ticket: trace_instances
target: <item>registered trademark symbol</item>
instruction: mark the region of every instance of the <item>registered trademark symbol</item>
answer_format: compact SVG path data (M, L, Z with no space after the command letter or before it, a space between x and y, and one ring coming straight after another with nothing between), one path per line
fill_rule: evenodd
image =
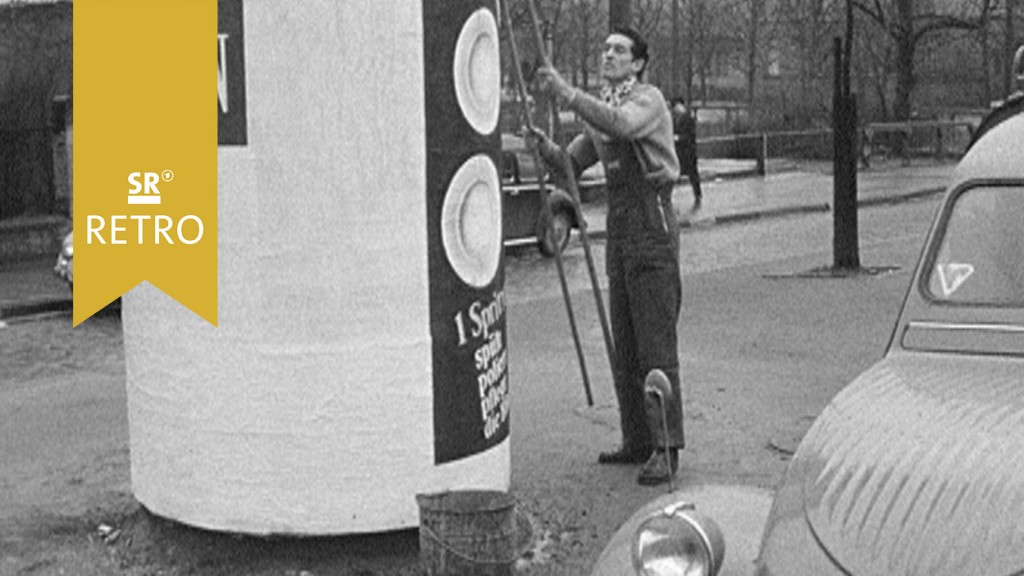
M174 175L173 171L168 169L169 170L164 170L161 175L162 179L167 182L173 181Z

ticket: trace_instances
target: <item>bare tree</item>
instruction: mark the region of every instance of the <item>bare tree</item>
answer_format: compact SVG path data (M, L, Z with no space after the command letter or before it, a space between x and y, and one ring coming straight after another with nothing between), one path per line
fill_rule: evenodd
M831 104L832 41L840 32L843 21L843 3L838 0L779 0L772 15L780 31L775 41L784 54L784 64L789 71L789 81L782 89L788 110L789 122L798 125L813 124L829 115Z
M893 48L882 31L876 27L868 28L861 26L854 38L859 57L854 68L858 76L858 84L865 92L863 101L865 110L862 116L866 118L872 116L869 104L872 96L877 108L875 116L884 121L889 120L889 80L893 75Z
M696 81L699 85L700 99L705 102L710 98L709 81L720 72L729 67L735 67L742 57L742 36L737 30L736 22L741 18L740 3L747 0L687 0L683 11L685 23L686 53L687 58L683 84L687 93L687 100L693 100L693 86Z
M915 54L924 39L940 31L953 29L972 30L977 29L988 15L995 0L974 0L970 2L931 2L927 4L910 0L853 0L855 8L886 33L894 46L895 93L893 103L893 117L898 120L910 119L911 113L912 97L916 82L915 69Z
M632 19L632 0L609 0L609 16L608 20L609 28L613 28L617 26L629 26L633 24Z
M632 0L632 27L642 34L647 40L653 56L647 71L647 79L655 83L671 83L671 23L670 7L662 0ZM668 77L668 82L662 81Z
M1012 67L1014 55L1019 41L1017 37L1016 24L1016 17L1024 4L1021 0L1005 0L1004 5L1004 21L1003 25L1004 31L1003 40L1004 40L1002 60L1003 61L1001 90L1003 95L1009 94L1012 90Z
M743 5L746 10L746 66L747 88L747 103L753 109L756 105L758 66L759 55L762 51L762 40L765 6L765 0L746 0Z
M591 81L590 74L591 65L595 60L597 42L601 41L603 37L600 32L603 28L604 16L600 9L600 0L572 0L567 21L566 39L571 42L571 55L567 54L573 64L573 82L578 86L589 87Z
M660 35L660 24L666 20L666 16L667 8L664 0L632 0L632 27L641 33L649 41Z

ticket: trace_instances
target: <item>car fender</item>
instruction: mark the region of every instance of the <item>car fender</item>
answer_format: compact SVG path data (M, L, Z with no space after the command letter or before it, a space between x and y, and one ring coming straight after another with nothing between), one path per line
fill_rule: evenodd
M592 571L592 576L620 576L635 573L632 564L632 545L634 532L646 518L669 505L682 501L693 503L699 512L713 519L721 529L725 541L726 549L722 568L718 574L722 576L748 576L752 574L763 529L772 503L773 493L765 489L739 485L706 485L683 488L661 496L645 505L624 523L611 538L599 557Z
M558 188L553 188L549 190L548 202L552 213L555 213L562 209L568 210L570 217L573 228L578 228L577 215L572 198L567 192Z

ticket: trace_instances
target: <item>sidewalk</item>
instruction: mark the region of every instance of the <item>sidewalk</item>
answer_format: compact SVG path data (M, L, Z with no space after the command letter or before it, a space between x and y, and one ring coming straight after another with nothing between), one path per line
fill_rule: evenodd
M701 160L703 202L700 210L692 213L693 195L688 183L679 184L673 190L673 202L683 228L713 226L719 224L802 213L830 211L833 203L833 179L824 164L799 168L789 167L777 172L761 177L752 174L753 161ZM955 163L902 166L898 164L862 169L858 174L858 204L862 206L898 202L941 192L955 168ZM587 221L589 238L605 237L605 204L585 204L582 210Z
M702 209L691 214L692 194L688 184L680 184L674 189L673 199L683 227L701 227L733 222L811 212L830 211L832 203L832 177L824 168L806 167L798 169L790 166L777 173L770 172L766 177L753 176L753 162L722 159L701 160L702 184L704 199ZM14 318L47 312L71 309L72 290L52 272L57 253L44 257L0 265L0 323ZM897 202L941 191L955 167L953 163L904 166L899 165L879 166L858 172L858 193L860 206ZM597 202L583 205L590 238L605 237L605 202Z
M6 322L14 318L50 312L70 310L72 303L72 289L52 271L58 254L47 255L0 265L0 327Z

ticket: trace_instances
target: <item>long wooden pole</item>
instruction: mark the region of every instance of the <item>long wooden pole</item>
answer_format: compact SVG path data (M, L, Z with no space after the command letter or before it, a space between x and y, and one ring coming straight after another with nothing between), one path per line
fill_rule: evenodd
M615 351L606 311L603 302L601 291L587 232L587 225L581 209L581 199L574 169L568 154L563 154L563 170L566 175L566 182L573 201L590 278L595 299L609 363L612 370L613 380L615 376ZM533 0L527 0L528 7L537 48L544 66L551 67L551 61L545 49L544 41L540 28L539 21Z
M582 376L588 406L593 406L594 403L581 342L577 328L564 268L561 251L563 246L555 245L554 255L560 283ZM502 17L509 39L510 49L512 53L513 67L518 92L522 106L521 111L524 123L530 130L534 129L530 115L526 108L527 98L526 82L522 75L521 63L510 16L507 4L508 0L500 0L503 13ZM535 165L539 168L538 173L538 181L542 203L542 216L550 227L553 225L544 174L543 163L538 150L534 149L533 153Z

